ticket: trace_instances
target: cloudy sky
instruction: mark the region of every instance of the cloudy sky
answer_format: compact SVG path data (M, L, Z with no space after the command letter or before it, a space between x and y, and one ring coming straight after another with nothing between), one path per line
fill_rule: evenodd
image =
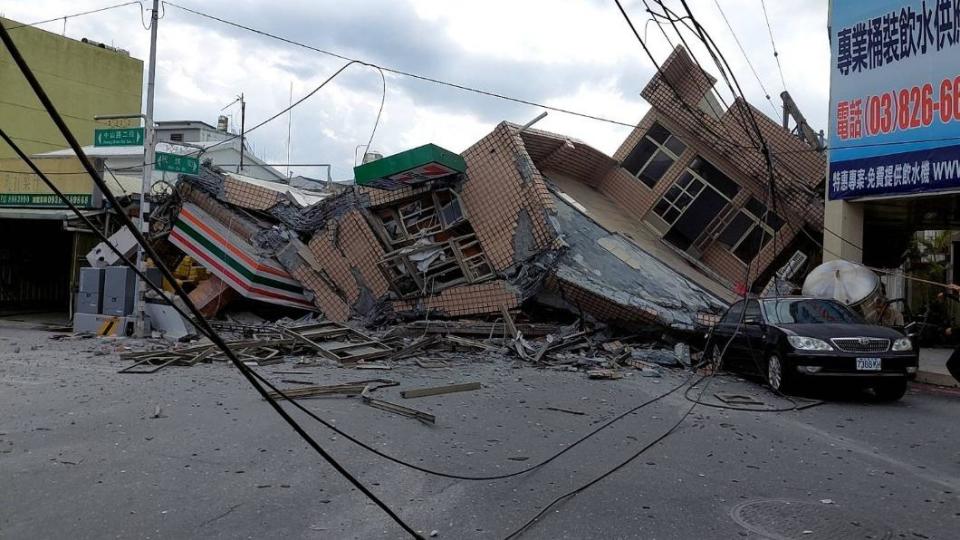
M518 98L635 124L649 108L638 94L655 69L625 23L612 0L360 0L352 2L325 0L176 0L180 5L352 58ZM243 91L247 101L247 126L258 123L287 106L292 84L294 100L303 97L345 62L167 6L159 23L156 111L157 120L198 119L215 125L219 111ZM459 152L490 131L499 121L527 122L543 110L388 73L385 105L372 147L388 155L429 141ZM368 141L380 105L383 85L377 70L355 64L292 113L291 163L332 163L334 179L351 178L356 148ZM767 7L788 89L815 129L826 128L827 118L829 50L826 30L827 0L767 0ZM749 99L768 115L776 116L720 13L718 1L777 107L782 86L759 0L687 0L730 63ZM135 58L148 58L149 33L143 26L138 4L67 20L66 35L78 39L86 37L129 50ZM612 154L630 128L553 112L536 127L567 134ZM122 0L0 0L0 15L23 22L32 22L115 4ZM283 117L249 135L255 154L271 163L286 163L287 118ZM642 0L623 2L659 62L671 50L665 37L648 18ZM48 31L63 33L63 20L40 25ZM298 167L296 173L323 177L320 168ZM713 74L705 49L694 49L698 57ZM227 109L239 126L239 108ZM667 0L672 9L683 11L678 0ZM675 32L668 26L670 40L678 42ZM688 44L694 38L684 30Z

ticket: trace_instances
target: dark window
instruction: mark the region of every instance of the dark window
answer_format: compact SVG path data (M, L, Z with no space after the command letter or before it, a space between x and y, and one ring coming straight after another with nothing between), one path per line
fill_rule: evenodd
M663 236L665 240L684 251L688 250L697 241L729 204L730 198L736 195L739 187L702 158L696 157L685 171L664 195L654 208L654 212L671 225L671 229Z
M742 238L755 223L745 212L738 212L734 218L721 233L718 239L720 242L732 248L737 246Z
M743 207L759 219L765 219L766 224L772 229L777 230L783 225L782 219L768 210L767 206L755 198L751 196Z
M755 300L752 300L747 303L746 310L744 316L744 320L751 319L757 321L761 321L761 316L759 303Z
M731 306L719 323L723 324L737 324L739 321L745 304L741 301Z
M181 133L172 133L170 136L170 140L174 142L182 142L183 140L183 134Z
M661 125L654 123L637 145L624 160L622 166L649 187L654 187L676 160L681 153L685 150L686 146Z
M718 241L730 248L737 257L743 262L749 264L769 242L773 237L774 233L782 227L783 223L782 219L767 210L766 206L754 197L750 197L745 205L727 225L718 237Z
M688 168L705 180L718 190L718 191L729 199L733 199L739 191L739 186L707 161L697 156L690 164Z
M760 251L772 238L762 227L754 227L750 232L740 243L734 250L734 254L743 262L748 263L754 259Z
M686 172L669 189L654 208L654 212L667 222L672 225L682 213L686 210L697 195L702 191L704 187L703 183L688 172Z

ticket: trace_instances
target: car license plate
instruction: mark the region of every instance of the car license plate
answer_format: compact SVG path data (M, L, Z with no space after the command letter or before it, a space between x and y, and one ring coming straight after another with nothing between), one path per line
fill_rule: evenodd
M881 358L856 358L856 369L859 371L881 371Z

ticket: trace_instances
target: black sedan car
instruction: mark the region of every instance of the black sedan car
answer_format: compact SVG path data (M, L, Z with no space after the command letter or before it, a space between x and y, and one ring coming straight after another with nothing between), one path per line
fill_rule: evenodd
M881 400L897 400L905 394L908 380L915 378L918 365L918 355L910 339L894 329L865 323L862 317L841 303L831 300L795 297L749 299L732 305L707 337L705 357L719 363L722 368L759 374L776 392L786 392L799 381L821 378L841 379L862 386L871 387Z

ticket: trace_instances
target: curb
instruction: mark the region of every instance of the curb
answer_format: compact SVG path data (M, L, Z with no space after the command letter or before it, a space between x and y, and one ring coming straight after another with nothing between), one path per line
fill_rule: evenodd
M960 384L951 376L952 375L921 370L917 372L916 382L952 388L960 388Z

